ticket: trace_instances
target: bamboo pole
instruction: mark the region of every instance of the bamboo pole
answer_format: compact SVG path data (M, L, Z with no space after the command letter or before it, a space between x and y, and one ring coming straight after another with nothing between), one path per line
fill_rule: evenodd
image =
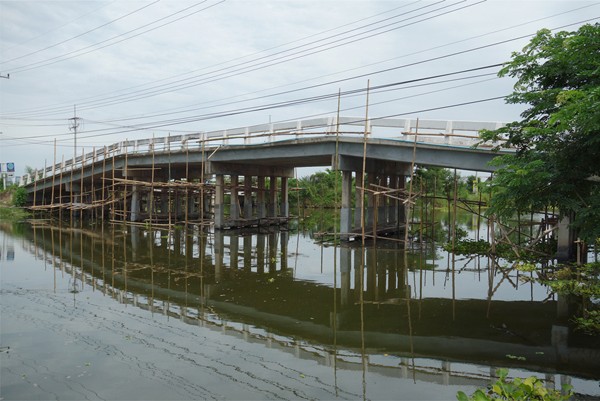
M115 217L115 209L117 205L117 201L115 191L115 155L113 150L112 157L112 187L111 185L112 201L113 201L111 209L111 221L114 225ZM113 228L113 236L114 234L114 226ZM114 258L114 252L113 254L113 260Z
M90 174L91 197L90 200L91 200L91 204L94 205L96 198L95 188L94 181L95 166L96 158L96 149L94 145L92 153L92 162ZM96 222L97 218L97 210L93 207L91 213L91 218L94 223Z
M189 191L187 185L185 188L185 212L184 217L185 221L185 225L186 239L187 237L188 222L189 204ZM186 148L185 146L186 154L186 182L190 183L189 182L189 155L187 143L186 141Z
M85 149L86 148L82 147L81 171L80 174L80 203L83 208L84 201L83 196L84 198L84 167ZM80 226L82 229L83 225L83 209L84 208L80 209Z
M51 200L51 204L52 208L54 206L55 192L55 185L56 165L56 139L55 137L54 142L53 158L52 175L52 181Z
M361 352L363 363L363 367L366 367L365 352L364 323L364 291L365 247L365 210L364 206L365 186L366 162L369 121L369 106L370 84L370 79L367 82L365 114L365 122L363 140L363 150L362 173L361 194L363 207L361 207L361 245L360 278L359 303L360 301L360 320L361 342ZM365 381L365 374L363 369L363 384Z
M62 181L64 166L64 153L62 156L61 168L60 172L59 185L59 198L61 206L63 201L62 198L62 185L63 185ZM59 220L62 220L62 206L59 209Z
M456 317L455 300L456 302L456 276L455 261L456 231L457 207L458 181L457 178L457 171L458 170L454 169L454 187L453 194L454 202L453 206L452 229L452 305L453 321Z
M107 149L104 145L104 149L102 165L102 178L101 185L102 183L101 195L102 199L101 214L102 212L101 218L104 223L105 213L105 205L106 201L105 194L106 182L105 178L106 166L106 159L107 155L106 153Z
M408 196L405 205L405 248L408 244L409 228L410 228L409 221L412 209L411 205L413 193L414 170L416 155L416 147L418 135L419 119L417 119L415 128L415 132L413 146L413 153L411 162L409 187Z
M171 189L167 188L168 194L168 218L169 230L171 229L172 221L171 209L172 209ZM167 141L168 141L167 145L168 153L168 183L172 182L171 181L171 160L170 155L171 157L170 146L170 133L169 133Z
M122 221L125 222L127 221L127 209L128 211L127 204L127 182L126 180L124 184L123 197L123 212ZM126 177L128 177L129 173L127 169L128 167L128 140L126 139L124 143L126 144L125 149L125 155L124 166L122 174Z
M37 174L38 176L37 170L34 170L33 178L34 182L34 193L33 206L35 209L36 204L37 186Z
M204 216L205 212L204 207L204 201L205 197L204 186L205 179L204 175L205 169L205 141L204 134L202 134L201 143L201 176L200 199L200 220L203 225L204 221Z
M151 177L149 200L149 213L150 229L152 229L153 219L153 215L155 203L154 198L154 192L155 170L155 152L154 133L153 136L151 145L152 153Z
M70 194L69 192L70 200L70 224L72 227L73 223L73 212L74 214L73 207L73 172L75 165L76 157L75 152L74 154L71 165L70 174Z

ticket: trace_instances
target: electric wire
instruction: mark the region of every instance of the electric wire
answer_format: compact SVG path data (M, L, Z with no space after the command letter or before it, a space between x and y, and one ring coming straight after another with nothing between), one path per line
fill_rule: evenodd
M60 25L45 31L35 36L13 45L4 50L4 52L9 52L13 49L38 39L58 30L73 23L74 22L79 20L89 15L93 14L99 10L104 8L116 2L116 0L111 1L111 2L103 4L98 7L91 10L83 14L81 14L74 18Z
M20 56L7 60L0 62L0 65L8 63L28 57L44 51L48 50L86 35L90 33L105 27L127 17L137 13L159 2L161 0L155 0L155 1L112 20L77 35L53 44L48 46ZM18 67L12 71L18 70Z
M599 2L574 9L529 21L501 29L457 41L452 42L442 45L395 57L391 59L380 61L356 68L345 70L341 72L347 72L366 67L379 64L397 59L415 55L440 48L483 37L492 34L523 26L535 22L569 13L600 4ZM253 95L259 93L283 87L295 85L338 74L338 72L329 74L297 82L243 94L204 103L205 104L213 104L220 101L234 99L243 96ZM174 114L178 114L203 109L207 107L202 107L186 108L178 107L176 108L168 109L159 114L151 114L154 116ZM293 92L294 91L286 91L267 95L220 104L221 106L247 102L268 97L276 96ZM132 120L142 118L146 118L149 114L145 114L139 118L135 116L113 120L106 121L119 121ZM170 113L175 110L177 113ZM299 89L304 91L304 88Z
M132 92L122 95L118 95L121 99L115 101L108 97L109 102L101 103L104 99L99 99L89 104L89 102L76 102L80 111L109 105L118 104L125 101L130 101L137 100L160 94L172 92L176 90L187 89L197 86L249 72L256 71L261 69L321 52L331 49L324 49L306 54L301 53L333 43L331 42L294 53L295 57L289 60L284 60L291 55L282 56L276 59L279 62L273 62L273 60L265 61L231 71L228 70L268 58L274 55L263 56L250 61L221 69L208 72L188 79L175 81L167 84L154 85L149 88ZM275 53L275 55L288 52L295 49L315 44L321 41L340 35L338 34L320 40L311 42L291 49ZM463 2L467 0L462 0L456 3L408 18L410 19L431 13ZM418 21L419 22L450 13L459 9L440 14ZM63 110L68 106L56 106L50 110L55 111L58 109ZM336 45L335 47L355 42L363 39L356 39L345 43ZM366 25L355 29L344 32L347 33L366 27ZM399 29L412 24L407 24L393 29ZM407 14L403 13L389 18L393 18ZM220 74L204 78L203 77L210 74ZM159 89L165 86L169 86L167 90ZM483 0L470 6L475 5L487 0ZM382 21L378 21L372 24L380 23ZM265 66L264 63L272 63ZM405 20L395 22L397 23L405 21ZM127 96L126 100L121 98ZM417 10L410 10L409 13ZM72 104L67 107L70 109ZM177 83L181 84L172 86ZM134 96L137 92L139 95Z
M329 93L313 96L283 101L260 105L228 110L219 112L198 115L175 119L158 121L153 121L133 126L125 126L129 129L143 130L200 121L207 119L211 119L273 109L309 103L334 98L340 95L344 97L364 93L367 89L363 88L359 88L336 93ZM378 91L395 87L456 75L479 71L499 67L503 64L501 63L494 64L429 76L374 86L369 89L372 91ZM28 139L48 136L48 134L34 136L22 137ZM85 132L101 132L109 129L106 128L95 130L89 130ZM58 134L61 135L71 135L70 133Z
M150 85L154 85L157 82L167 81L171 79L205 70L223 65L266 52L295 43L330 32L376 17L380 15L386 14L404 7L421 2L423 0L419 0L412 3L405 5L380 13L345 24L314 34L289 42L266 49L247 55L239 57L223 62L218 63L210 66L165 78L153 81ZM149 85L148 83L144 83L119 90L79 99L74 102L65 103L70 108L73 103L83 105L87 104L86 100L97 98L103 96L106 100L106 96L115 93L129 91L129 90ZM403 14L399 14L394 16L395 17ZM109 98L116 96L110 96ZM379 21L374 22L378 23Z
M97 46L136 31L142 29L180 13L202 4L208 0L205 0L184 9L134 29L88 46L68 53L45 60L29 64L12 69L11 72L16 73L23 72L54 64L100 50L123 42L163 27L211 8L226 1L227 0L221 0L216 3L182 16L173 20L127 37L123 39L98 47ZM78 53L72 56L68 56L75 53ZM82 51L88 49L90 50L83 52Z
M468 101L446 105L416 110L409 111L398 113L378 116L376 117L371 117L370 120L391 118L409 115L414 115L422 113L441 110L466 106L471 105L505 99L507 95L501 95L503 96L498 96ZM109 134L98 134L90 136L84 135L79 136L80 139L86 139L92 137L98 137L110 135L114 135L114 132ZM347 122L345 124L357 124L366 122L364 118L358 118L355 120ZM131 130L126 130L119 132L121 134L136 131L136 129ZM57 139L57 142L70 140L68 139ZM322 127L327 127L327 125L323 125Z

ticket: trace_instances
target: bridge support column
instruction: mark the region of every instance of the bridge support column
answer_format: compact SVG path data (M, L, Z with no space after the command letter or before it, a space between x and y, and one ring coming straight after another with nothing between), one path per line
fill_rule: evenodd
M214 224L215 228L220 229L224 227L224 174L216 174L215 196L214 207Z
M257 273L262 274L260 273L264 273L265 267L265 234L258 233L257 236L256 248L257 256Z
M253 216L252 190L252 176L246 175L244 178L244 219L251 219Z
M351 255L352 249L348 247L340 247L340 259L341 293L341 306L344 307L349 305L350 301L351 267L352 259Z
M160 204L161 214L165 215L169 213L169 206L170 208L169 201L169 195L163 191L160 196Z
M388 205L387 220L390 225L395 225L397 222L397 207L398 203L397 199L392 198L388 198ZM390 189L394 190L398 188L398 175L391 175L389 185ZM397 197L398 193L395 192L390 195Z
M217 284L222 281L223 273L224 249L224 232L219 230L215 232L214 237L214 244L215 260L214 265L215 269L215 281Z
M406 215L406 204L398 200L397 205L397 220L399 225L403 224L405 223ZM406 176L401 174L398 178L398 184L397 188L399 189L403 189L405 188L406 180Z
M257 216L260 220L267 216L266 210L265 195L265 176L257 176Z
M354 302L360 301L360 293L364 288L364 266L365 252L365 248L354 248L354 258L353 262L354 268Z
M569 215L562 217L558 224L558 235L557 252L556 256L559 262L563 262L570 261L574 260L576 256L575 245L576 236L574 230L570 226L572 220L572 216Z
M281 203L280 212L283 217L288 218L289 216L289 201L288 182L288 178L286 177L281 177Z
M272 176L270 177L269 200L268 213L268 217L276 217L277 215L277 204L276 200L277 188L277 178L276 176Z
M340 222L340 231L342 239L347 239L349 235L348 235L352 230L351 207L351 192L352 172L348 171L342 171L342 195L341 199Z
M133 187L132 185L132 191L130 213L130 221L134 222L138 221L138 218L140 210L140 195L138 186L134 185Z
M386 216L387 208L387 202L388 198L384 195L377 195L378 199L378 212L377 210L378 216L378 226L385 226L387 220ZM381 175L378 180L378 184L381 188L377 190L384 190L387 186L387 175Z
M354 222L354 228L360 228L362 223L362 210L364 206L364 201L363 192L361 188L363 183L363 176L362 171L357 171L355 174L355 199Z
M375 183L375 173L368 173L365 182L365 190L367 194L367 199L366 216L365 227L372 227L374 220L374 196L372 192L366 190L370 188L370 183Z
M273 273L277 271L277 248L276 233L272 232L268 234L267 242L268 254L268 269L269 273Z
M231 270L238 270L239 266L238 259L239 261L239 236L235 235L229 236L230 240L230 259L229 257L230 262L229 262Z
M239 219L240 215L240 210L238 193L239 177L238 175L231 175L231 186L230 209L230 219L234 220Z
M281 271L287 271L288 267L288 252L289 236L289 232L287 231L282 231L280 235L281 249L280 255L281 261Z
M252 268L252 236L243 236L243 248L244 270L250 272Z

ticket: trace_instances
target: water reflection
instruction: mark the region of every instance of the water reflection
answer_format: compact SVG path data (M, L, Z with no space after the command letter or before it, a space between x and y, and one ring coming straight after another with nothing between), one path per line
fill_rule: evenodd
M269 231L256 234L228 231L211 232L198 228L166 230L155 230L126 226L103 226L93 230L35 224L22 229L31 252L70 277L74 302L86 302L76 294L88 291L99 291L121 303L218 331L241 340L255 342L339 370L376 371L382 375L435 383L484 386L492 380L498 366L544 372L550 387L570 382L573 375L597 380L600 355L597 340L571 333L566 329L564 304L556 300L512 301L494 299L497 289L510 281L509 289L518 286L518 276L493 271L483 260L462 260L457 269L450 269L449 258L440 256L439 249L425 247L406 255L399 242L380 241L364 250L357 246L322 247L303 235L282 231ZM475 280L457 282L456 271ZM468 292L478 283L482 287L470 297ZM456 297L457 291L468 296Z

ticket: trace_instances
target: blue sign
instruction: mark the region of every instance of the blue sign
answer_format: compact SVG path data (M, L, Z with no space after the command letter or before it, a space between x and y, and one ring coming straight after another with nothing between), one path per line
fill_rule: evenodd
M14 163L10 162L8 163L6 163L6 168L8 173L14 173L15 171L15 167Z

